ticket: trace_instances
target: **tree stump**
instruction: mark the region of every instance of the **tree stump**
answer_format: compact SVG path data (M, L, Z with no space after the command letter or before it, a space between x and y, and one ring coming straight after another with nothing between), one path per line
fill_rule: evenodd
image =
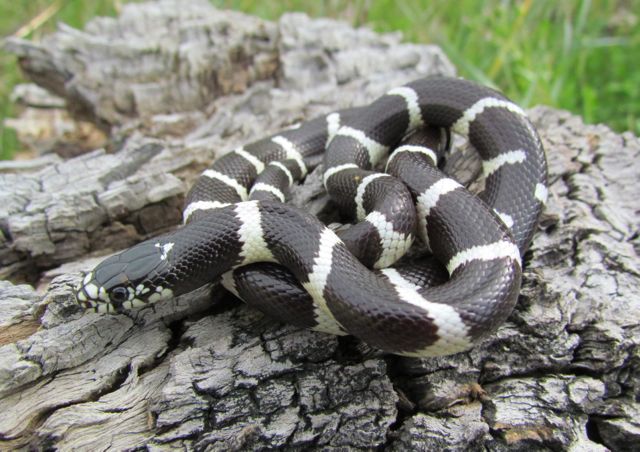
M394 86L431 74L454 75L454 68L438 47L403 43L397 34L382 35L329 20L288 13L275 23L233 12L216 10L206 1L162 1L125 5L120 18L96 18L81 31L64 26L41 43L9 38L4 47L16 55L27 77L50 92L44 107L33 86L21 98L30 111L65 110L83 126L66 128L51 139L36 141L50 153L32 161L0 163L0 277L0 306L0 433L4 448L257 450L267 448L471 450L637 450L640 439L640 253L638 184L640 140L630 133L616 134L604 125L586 125L573 114L539 106L528 111L546 147L550 174L549 198L543 221L525 260L523 288L516 309L496 335L469 352L435 359L410 359L383 355L351 338L339 338L282 325L245 306L215 285L129 315L81 314L73 302L73 284L103 256L179 225L183 196L205 166L226 152L297 122L337 109L368 103ZM318 170L294 191L294 202L316 213L328 209ZM108 137L101 148L70 158L84 149L81 144L67 145L67 130L81 130L93 140ZM474 158L450 164L470 173ZM13 126L34 125L23 118Z

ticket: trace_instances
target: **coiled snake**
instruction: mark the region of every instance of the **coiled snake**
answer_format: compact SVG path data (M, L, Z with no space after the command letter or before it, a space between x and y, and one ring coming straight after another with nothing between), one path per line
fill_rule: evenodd
M221 158L202 174L188 195L184 213L185 225L174 232L141 243L103 261L84 277L77 290L77 300L83 307L100 312L117 313L186 293L222 276L223 284L242 299L279 318L301 326L337 334L351 334L384 351L407 356L433 356L464 351L495 330L513 310L519 292L521 277L521 256L532 239L546 195L546 162L541 142L522 109L497 92L462 79L435 77L415 81L390 91L370 105L333 113L232 151ZM285 203L289 187L324 159L324 183L332 199L359 222L336 233L306 212ZM436 168L448 140L445 130L467 136L483 160L484 191L477 197ZM434 256L393 266L412 245L416 233ZM391 150L384 173L374 170Z

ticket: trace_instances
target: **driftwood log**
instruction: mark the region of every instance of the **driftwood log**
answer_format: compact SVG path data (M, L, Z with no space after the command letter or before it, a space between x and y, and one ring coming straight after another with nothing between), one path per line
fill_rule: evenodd
M338 338L281 325L238 302L216 285L125 317L82 313L74 306L72 290L81 270L91 268L100 257L177 226L184 194L202 169L216 156L286 126L338 108L369 102L393 86L430 74L454 74L453 67L438 47L403 43L398 35L381 35L337 22L288 13L275 23L212 8L208 2L175 0L126 5L119 19L96 18L82 31L63 26L41 43L10 39L4 48L16 55L27 77L48 91L24 86L16 97L27 109L13 124L38 149L53 152L31 161L0 164L0 276L0 375L0 448L245 450L284 448L427 450L638 450L640 443L640 246L639 225L640 140L630 133L618 134L601 125L588 125L567 112L539 106L528 111L546 146L550 168L550 195L542 225L525 260L523 289L516 310L495 336L470 352L444 358L419 360L382 355L351 338ZM331 210L315 172L295 191L294 202L320 214ZM47 138L33 133L34 119L54 114L64 118Z

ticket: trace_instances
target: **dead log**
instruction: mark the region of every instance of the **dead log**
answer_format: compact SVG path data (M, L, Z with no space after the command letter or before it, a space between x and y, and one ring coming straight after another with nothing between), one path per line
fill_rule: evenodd
M100 256L177 226L184 194L204 165L225 152L291 124L339 108L367 103L394 86L428 74L453 74L453 67L437 47L402 43L397 35L382 35L336 22L289 13L275 23L236 13L215 10L205 1L169 1L127 5L118 19L97 18L81 31L64 27L41 43L10 39L4 46L18 56L26 76L64 100L67 111L108 133L107 147L65 160L46 156L33 162L0 164L0 276L35 283L38 289L5 281L0 284L0 433L4 448L117 449L127 448L233 450L265 448L511 450L633 450L640 439L640 350L640 247L637 186L640 140L630 133L618 134L601 125L587 125L569 113L538 106L529 112L544 141L550 165L550 196L543 223L526 258L523 289L516 310L494 337L467 353L427 361L386 356L365 348L352 338L340 339L279 324L234 301L221 288L207 288L129 316L83 315L74 307L72 289L80 269L90 268ZM317 172L295 191L295 202L318 214L327 204Z

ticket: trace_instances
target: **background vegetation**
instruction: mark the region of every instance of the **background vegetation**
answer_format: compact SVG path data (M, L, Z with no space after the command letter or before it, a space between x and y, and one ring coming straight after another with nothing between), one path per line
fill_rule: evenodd
M267 19L276 19L286 11L303 11L313 16L328 16L345 20L355 25L367 25L378 31L401 31L407 41L440 44L458 68L462 76L495 86L525 107L537 104L545 104L570 110L583 116L586 122L605 122L618 131L631 130L640 136L640 17L640 0L510 0L358 0L354 1L334 0L323 1L303 0L211 0L215 6L235 9L258 15ZM14 34L36 40L53 29L59 20L78 28L95 15L115 15L127 0L0 0L0 35L5 36ZM11 116L14 111L8 97L13 85L21 80L13 56L0 53L0 113L2 117ZM1 128L0 158L10 158L18 145L11 131Z

